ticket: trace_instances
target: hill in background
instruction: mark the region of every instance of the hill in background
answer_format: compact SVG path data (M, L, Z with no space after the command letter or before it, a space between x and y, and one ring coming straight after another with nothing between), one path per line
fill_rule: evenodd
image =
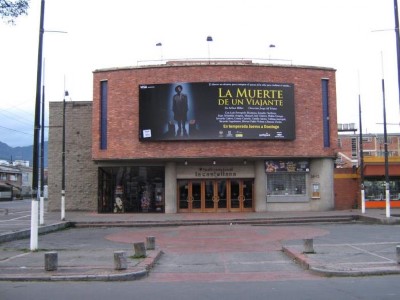
M18 160L29 161L30 163L31 168L32 166L33 148L32 144L31 146L17 147L11 147L6 144L2 142L0 142L0 160L13 161ZM47 140L44 144L44 166L47 167L48 157L48 145Z

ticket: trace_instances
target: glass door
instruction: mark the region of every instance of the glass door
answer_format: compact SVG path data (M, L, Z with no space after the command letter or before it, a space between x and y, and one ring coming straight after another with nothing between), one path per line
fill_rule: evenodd
M242 181L243 189L243 211L253 211L253 186L254 182L253 179L246 179Z
M204 180L178 180L178 189L177 194L179 212L201 212L234 211L253 211L253 179L221 179L217 180L211 179L206 179Z
M218 203L217 205L218 211L227 211L227 205L228 201L227 192L227 184L228 180L223 179L225 180L220 180L216 181L216 187L217 199Z
M241 184L240 180L235 179L231 179L233 180L230 180L230 211L240 211L241 205Z
M188 212L189 210L189 182L186 180L179 180L177 186L178 184L178 196L177 194L178 199L178 203L179 211L184 212Z
M202 182L199 180L192 180L191 183L189 191L190 193L191 211L194 212L201 212L202 210Z
M206 211L215 211L215 205L216 199L215 192L214 181L212 180L205 180L204 184L204 206Z

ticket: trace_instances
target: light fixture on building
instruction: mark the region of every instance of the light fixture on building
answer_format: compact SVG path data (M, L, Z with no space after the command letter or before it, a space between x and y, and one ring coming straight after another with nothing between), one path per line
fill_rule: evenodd
M247 164L247 160L245 158L243 161L244 166L245 165Z
M188 165L188 161L186 159L184 162L184 165Z
M270 44L269 47L270 51L269 49L269 63L271 60L271 49L275 48L276 46L274 44Z
M212 36L207 36L206 42L207 40L208 44L207 42L208 46L208 59L210 62L210 42L214 41L213 40Z
M216 165L216 161L214 159L212 163L214 165Z
M159 42L156 44L156 47L160 47L160 59L162 62L163 58L162 45L162 44L163 43Z

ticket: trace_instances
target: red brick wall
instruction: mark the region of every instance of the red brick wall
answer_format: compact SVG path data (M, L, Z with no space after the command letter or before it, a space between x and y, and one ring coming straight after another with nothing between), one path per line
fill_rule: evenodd
M335 170L334 179L335 208L337 210L343 210L352 209L360 207L360 200L361 198L360 193L359 176L354 168L340 168Z
M93 132L92 155L95 160L112 159L142 159L185 157L288 157L334 157L337 144L337 123L335 70L328 68L294 67L282 66L217 64L197 65L172 65L120 69L98 70L94 72L93 118L92 120ZM295 117L296 137L295 141L209 141L139 142L138 135L138 85L143 84L153 84L183 82L210 82L268 82L293 83L295 95ZM108 144L106 150L100 150L99 143L99 114L100 80L108 80ZM322 119L322 106L321 81L322 77L329 80L329 99L331 148L323 148Z

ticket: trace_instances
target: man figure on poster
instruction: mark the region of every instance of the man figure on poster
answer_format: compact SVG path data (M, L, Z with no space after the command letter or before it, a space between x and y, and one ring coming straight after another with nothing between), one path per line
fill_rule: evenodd
M187 95L182 93L183 87L179 85L175 87L175 91L176 93L173 97L173 107L172 109L174 113L174 120L177 122L178 128L176 135L181 137L182 131L184 136L187 136L186 123L187 119L188 105Z

